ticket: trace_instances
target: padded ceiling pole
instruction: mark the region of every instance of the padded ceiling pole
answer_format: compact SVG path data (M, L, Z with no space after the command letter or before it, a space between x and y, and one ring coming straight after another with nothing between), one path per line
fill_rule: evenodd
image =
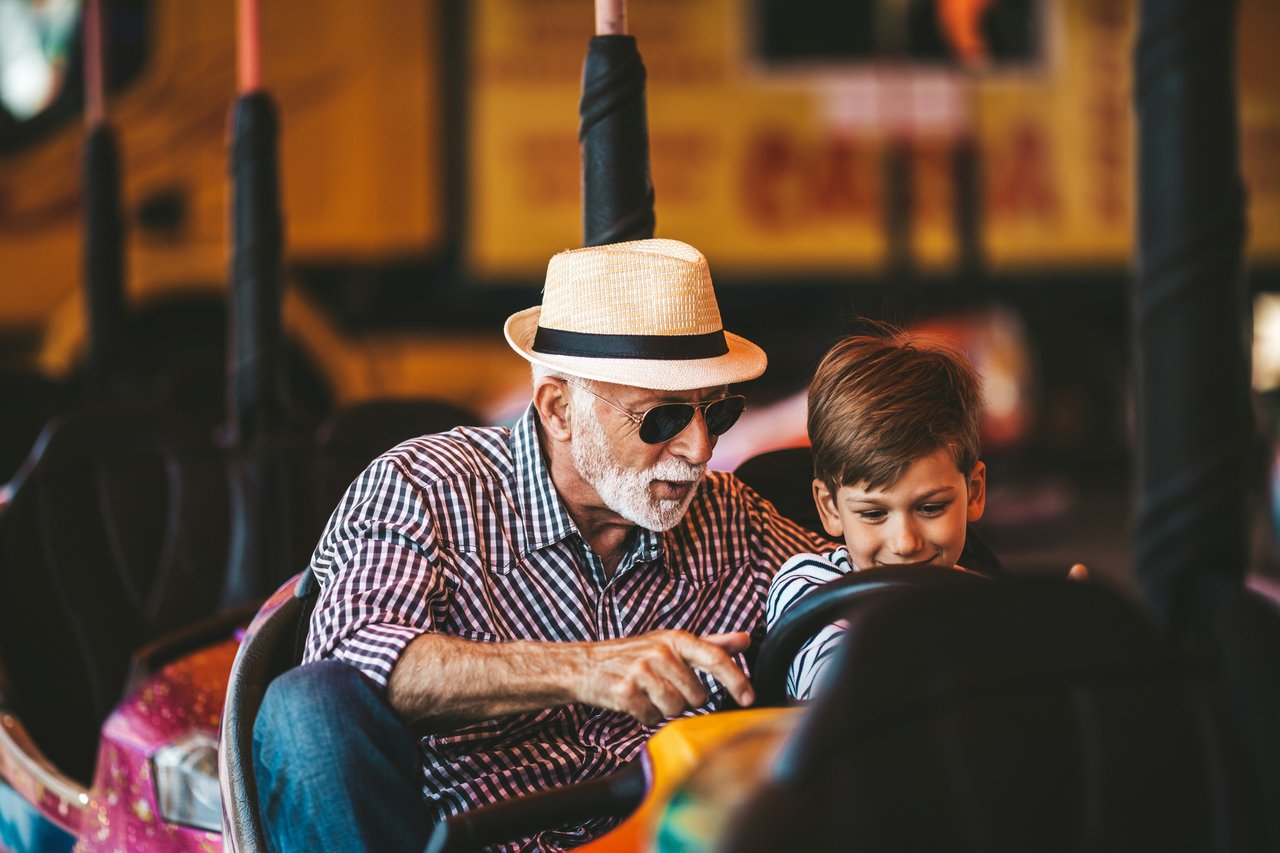
M233 512L232 550L222 604L231 607L266 595L276 573L290 574L296 567L272 565L288 558L274 551L270 543L287 534L287 515L281 501L282 487L272 452L282 426L282 269L283 219L280 199L278 157L278 124L273 99L262 88L258 0L238 0L238 95L231 114L230 150L232 259L229 313L227 423L226 438L231 456Z
M596 0L596 35L590 40L583 70L579 136L581 152L583 196L583 245L591 246L653 237L655 227L654 194L650 173L645 92L646 72L633 36L626 34L626 0Z
M83 160L84 198L84 234L83 265L88 323L87 392L92 396L105 396L117 388L122 379L126 315L125 302L125 275L119 156L115 131L105 117L105 0L88 0L84 12L83 40L86 132Z
M231 228L233 248L231 282L228 415L232 439L241 444L249 442L258 434L270 431L278 422L281 348L282 260L283 228L279 188L278 131L275 106L269 94L262 90L257 57L257 35L257 2L241 0L240 67L240 92L232 111L230 173L232 188Z
M1138 213L1137 276L1134 294L1138 503L1136 539L1137 579L1148 602L1168 627L1181 636L1192 629L1217 592L1239 588L1248 558L1250 513L1249 464L1253 447L1249 378L1250 307L1243 274L1245 205L1238 150L1238 114L1235 81L1236 0L1142 0L1135 66L1135 92L1138 139Z

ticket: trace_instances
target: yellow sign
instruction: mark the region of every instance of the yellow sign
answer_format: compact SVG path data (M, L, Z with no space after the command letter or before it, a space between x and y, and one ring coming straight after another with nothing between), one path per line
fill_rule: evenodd
M685 239L706 251L716 270L738 274L877 273L887 261L885 162L895 146L906 153L910 217L906 236L917 266L942 271L956 264L957 248L952 152L955 139L970 134L979 150L983 255L995 270L1127 265L1135 226L1131 58L1136 14L1133 2L1098 0L1044 4L1043 45L1035 63L973 74L869 66L780 71L767 69L751 54L751 4L740 0L648 0L631 8L631 27L648 70L648 101L652 171L656 195L657 235ZM550 253L581 242L580 164L576 133L581 66L593 23L589 8L576 0L477 0L473 8L468 247L472 270L483 279L538 277ZM1280 35L1280 15L1267 0L1244 0L1240 32L1243 157L1249 185L1253 259L1280 259L1280 188L1277 184L1280 97L1268 82L1280 78L1272 44Z

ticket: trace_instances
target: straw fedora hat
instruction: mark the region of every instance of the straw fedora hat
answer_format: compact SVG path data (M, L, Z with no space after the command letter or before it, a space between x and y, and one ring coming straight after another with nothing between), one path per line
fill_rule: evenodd
M509 344L523 357L532 363L578 377L656 390L690 390L750 380L763 373L768 360L759 346L723 329L706 259L695 247L671 239L648 239L564 251L552 257L548 267L541 304L509 316L503 331Z

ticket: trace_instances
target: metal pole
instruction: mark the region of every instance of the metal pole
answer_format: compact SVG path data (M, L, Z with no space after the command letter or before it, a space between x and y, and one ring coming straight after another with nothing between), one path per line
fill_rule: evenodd
M645 100L646 73L633 36L626 35L626 6L624 0L598 0L596 7L597 35L591 39L583 70L579 136L582 161L583 204L583 245L596 245L652 237L655 229L654 196L649 167L648 133Z
M117 390L122 380L126 313L125 301L124 230L121 202L119 153L114 131L106 120L103 3L98 0L89 0L85 8L84 35L84 69L86 133L83 164L84 192L84 251L83 262L88 326L87 391L95 397Z
M1249 465L1255 454L1249 383L1250 306L1243 273L1245 202L1240 166L1234 44L1237 3L1193 0L1142 0L1135 75L1139 178L1137 278L1134 294L1138 505L1136 539L1138 582L1157 616L1180 637L1193 632L1219 589L1238 588L1246 568L1251 514Z
M222 594L222 607L235 606L266 594L295 568L291 563L292 518L290 470L294 455L285 436L283 381L283 215L281 209L276 108L271 96L262 88L258 0L238 0L238 95L231 116L230 174L232 187L231 223L232 247L228 351L227 445L232 492L232 537L227 577Z

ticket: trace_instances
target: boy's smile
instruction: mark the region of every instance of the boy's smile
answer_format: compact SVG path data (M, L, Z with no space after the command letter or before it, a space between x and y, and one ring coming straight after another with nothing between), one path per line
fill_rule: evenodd
M967 522L980 520L985 504L985 465L980 460L968 476L958 469L952 450L941 448L914 461L898 481L887 487L868 489L865 482L854 486L841 486L833 497L823 481L814 480L814 497L827 534L845 541L852 563L860 569L888 566L919 565L954 568L965 543Z

